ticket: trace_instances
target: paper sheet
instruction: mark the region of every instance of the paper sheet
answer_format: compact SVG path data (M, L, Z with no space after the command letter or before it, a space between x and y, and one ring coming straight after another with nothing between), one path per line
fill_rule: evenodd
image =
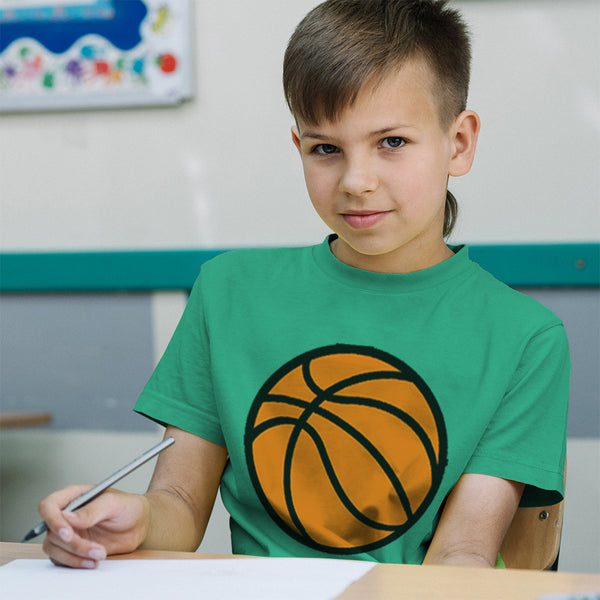
M78 570L56 567L49 560L19 559L0 567L0 595L4 598L14 600L33 598L41 600L107 600L111 598L122 598L152 600L164 600L175 596L179 598L200 598L204 600L331 600L373 567L374 563L349 560L278 558L260 559L244 558L238 559L175 560L117 560L103 561L96 570Z
M600 590L599 592L581 593L564 594L560 594L544 595L536 600L600 600Z

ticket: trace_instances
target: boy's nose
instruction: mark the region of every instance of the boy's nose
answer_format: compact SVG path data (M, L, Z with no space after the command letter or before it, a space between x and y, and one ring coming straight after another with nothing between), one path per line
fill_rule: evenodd
M376 190L378 186L379 182L377 174L368 161L359 159L347 162L339 180L339 191L345 194L356 196L360 196Z

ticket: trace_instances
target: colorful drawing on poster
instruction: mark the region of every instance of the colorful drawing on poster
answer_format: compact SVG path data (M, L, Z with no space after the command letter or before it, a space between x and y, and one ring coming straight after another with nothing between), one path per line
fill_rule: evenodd
M64 0L60 2L5 0L0 11L0 108L6 110L50 109L176 103L191 96L190 15L189 0Z

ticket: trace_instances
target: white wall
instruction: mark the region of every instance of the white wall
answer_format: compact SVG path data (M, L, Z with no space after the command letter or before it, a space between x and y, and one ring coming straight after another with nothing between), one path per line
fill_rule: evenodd
M298 243L321 238L321 225L306 204L301 175L288 133L291 120L283 101L280 80L283 49L295 23L313 2L266 0L257 3L239 0L232 2L195 2L196 22L197 89L195 99L177 108L11 115L2 117L0 145L1 215L0 234L2 249L54 249L216 246Z
M313 243L326 232L308 204L298 161L288 135L291 122L281 91L281 61L286 41L301 16L316 4L315 0L262 0L258 1L196 2L196 94L194 100L176 108L3 115L0 120L0 250L111 248L219 247ZM474 62L471 107L480 112L484 125L473 173L452 183L462 208L457 238L475 243L598 240L600 177L599 38L600 4L597 0L482 0L455 2L471 24L474 38Z
M597 240L600 236L600 62L600 3L596 0L480 0L454 3L461 7L471 24L474 38L473 82L470 104L482 117L482 128L475 165L471 173L453 184L462 210L456 237L470 242L489 243L514 242L547 242Z

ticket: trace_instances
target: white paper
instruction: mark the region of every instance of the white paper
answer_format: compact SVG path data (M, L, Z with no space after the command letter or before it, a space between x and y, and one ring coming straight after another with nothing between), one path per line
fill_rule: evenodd
M331 600L373 567L373 563L352 560L275 558L259 559L243 558L238 559L142 560L117 560L103 561L96 570L77 570L54 566L49 560L19 559L0 567L0 594L2 598L14 600L33 598L40 600L108 600L115 598L154 600L167 600L172 597L208 600Z
M538 598L537 600L600 600L600 591L597 592L583 593L556 594L546 595Z

